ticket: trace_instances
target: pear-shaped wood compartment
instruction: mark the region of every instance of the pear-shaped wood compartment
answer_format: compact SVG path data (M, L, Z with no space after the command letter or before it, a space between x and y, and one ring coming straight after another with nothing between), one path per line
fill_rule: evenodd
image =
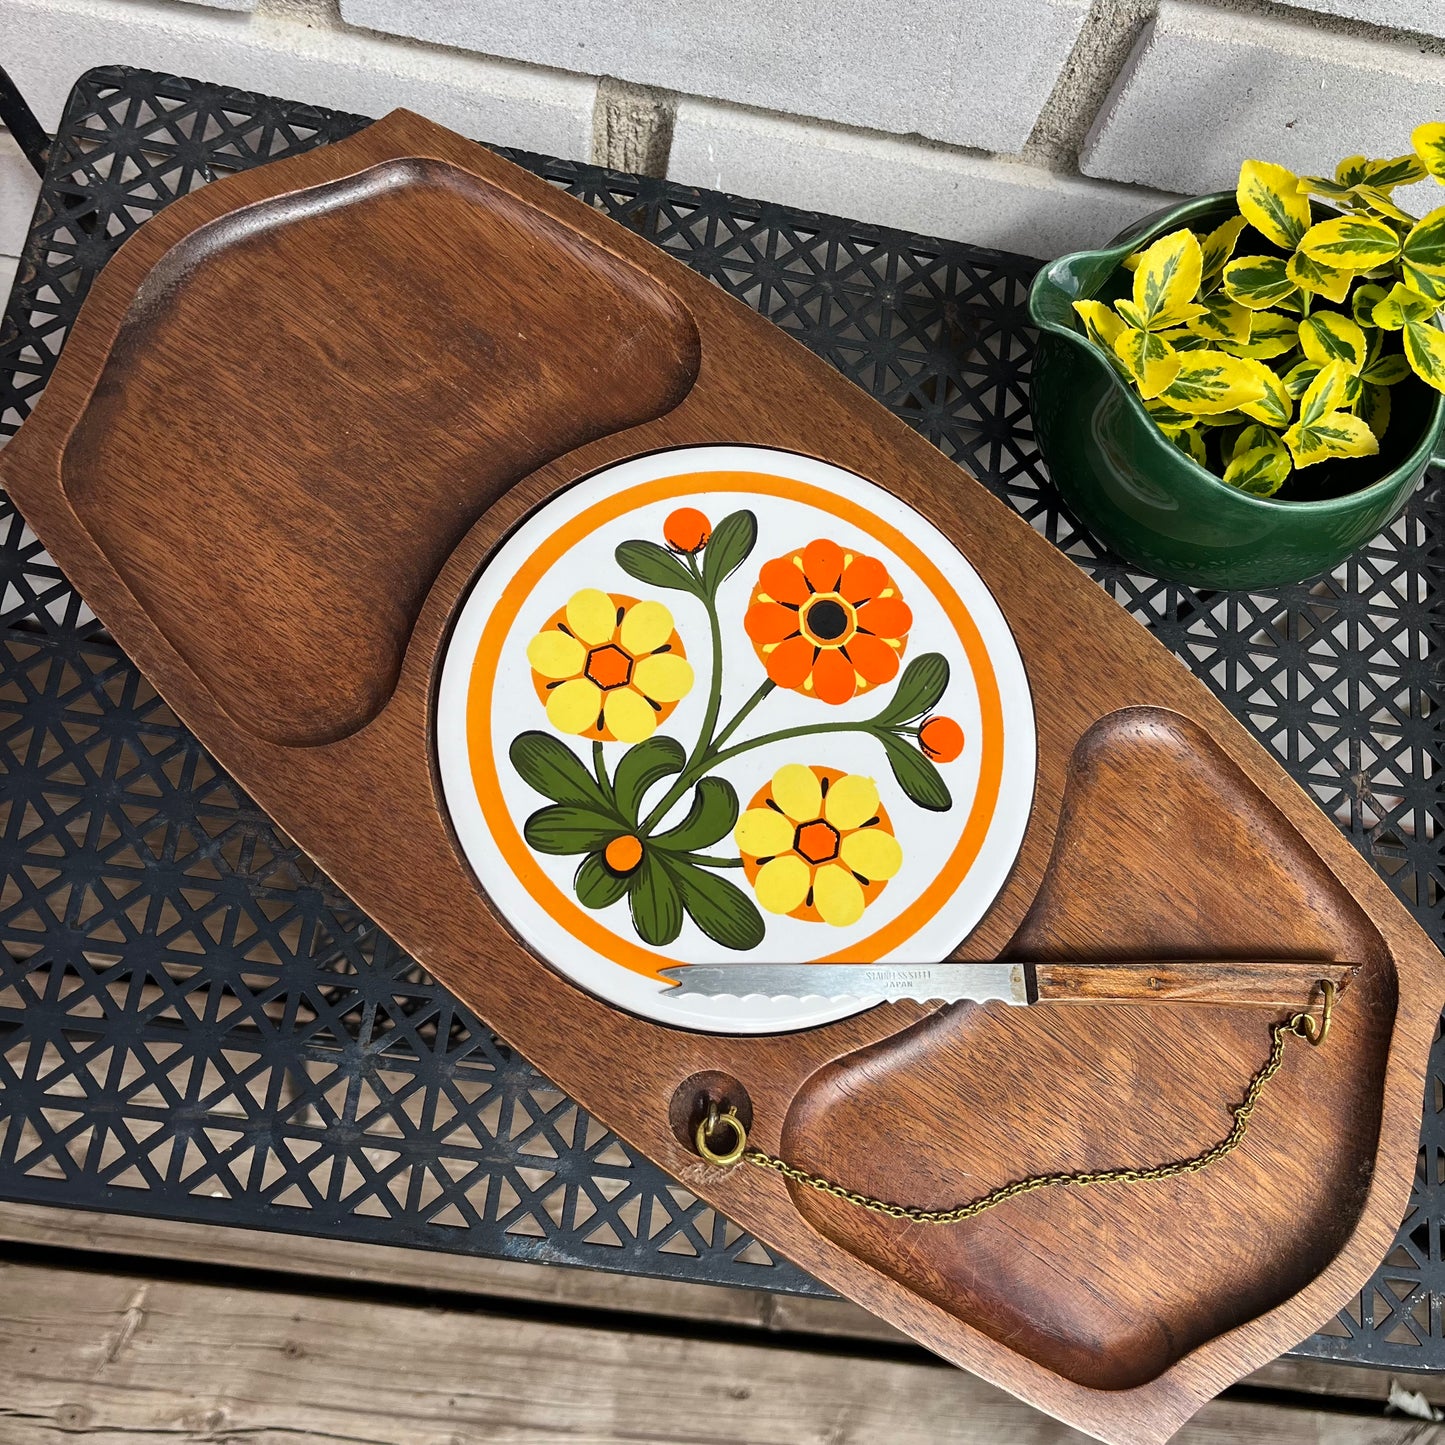
M1445 994L1441 957L1364 861L1198 682L1028 526L913 433L764 321L644 242L477 146L402 111L343 143L210 185L161 212L118 252L93 289L42 402L0 461L0 477L61 566L174 708L288 833L406 948L590 1111L766 1243L946 1356L1106 1441L1162 1441L1212 1394L1306 1336L1354 1293L1387 1249L1409 1193L1425 1057ZM757 1169L706 1167L685 1144L698 1089L745 1094L756 1145L862 1190L936 1208L1028 1173L1174 1159L1216 1140L1269 1042L1258 1013L1209 1007L881 1006L817 1028L749 1038L649 1023L578 989L517 939L468 869L444 808L433 737L440 660L460 607L486 560L537 508L579 479L627 458L709 443L795 452L867 477L930 520L974 567L1002 609L1027 671L1037 735L1037 782L1017 861L955 958L1317 957L1361 964L1324 1049L1292 1049L1242 1148L1207 1171L1158 1184L1039 1192L963 1224L926 1229L849 1208Z

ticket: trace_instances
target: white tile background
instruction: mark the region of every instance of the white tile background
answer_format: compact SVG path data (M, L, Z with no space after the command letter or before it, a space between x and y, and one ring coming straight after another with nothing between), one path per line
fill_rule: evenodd
M673 179L1045 257L1102 240L1172 197L1228 185L1241 160L1254 154L1300 168L1322 168L1348 152L1400 153L1419 120L1445 118L1445 0L818 0L250 0L0 0L0 59L50 127L74 78L91 65L120 61L373 114L404 104L474 137L605 163L646 154ZM37 184L14 144L0 131L0 257L16 255ZM1424 187L1406 203L1427 210L1445 195Z

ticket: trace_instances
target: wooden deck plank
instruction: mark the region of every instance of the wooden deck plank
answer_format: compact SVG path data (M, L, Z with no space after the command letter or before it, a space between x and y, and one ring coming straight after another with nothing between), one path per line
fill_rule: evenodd
M899 1346L910 1344L905 1336L850 1302L596 1271L160 1219L0 1202L0 1253L6 1243L116 1256L295 1274L302 1291L318 1282L473 1295L495 1302L516 1301L588 1311L613 1312L747 1330ZM1437 1405L1445 1405L1445 1375L1382 1370L1301 1359L1281 1359L1252 1374L1244 1383L1261 1388L1384 1403L1393 1379Z
M111 1272L0 1264L0 1445L199 1445L243 1439L250 1445L521 1445L647 1445L1081 1445L1083 1437L958 1369L786 1346L648 1335L515 1318L482 1310L443 1310L284 1291L231 1288ZM1439 1426L1226 1399L1212 1403L1177 1439L1182 1445L1440 1445Z

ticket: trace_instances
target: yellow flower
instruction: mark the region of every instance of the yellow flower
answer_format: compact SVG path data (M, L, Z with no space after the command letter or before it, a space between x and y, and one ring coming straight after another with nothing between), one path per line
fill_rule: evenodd
M649 737L693 686L694 674L668 608L660 604L589 588L578 591L530 642L526 651L538 697L544 703L550 723L561 732L595 740L637 743Z
M827 768L790 764L781 767L740 817L733 834L760 906L773 913L840 926L856 923L901 866L903 855L872 779Z

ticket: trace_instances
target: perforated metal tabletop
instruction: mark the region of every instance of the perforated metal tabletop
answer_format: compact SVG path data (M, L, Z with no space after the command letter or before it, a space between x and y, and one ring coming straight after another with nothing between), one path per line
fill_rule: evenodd
M0 502L0 1197L806 1293L826 1292L625 1148L452 999L296 851L167 709L61 576L8 502ZM509 151L507 155L652 240L796 336L979 477L1181 657L1279 759L1397 891L1437 942L1445 938L1440 797L1442 485L1433 475L1392 529L1326 578L1267 593L1199 593L1138 575L1099 548L1059 503L1036 453L1027 402L1033 341L1023 304L1036 261ZM214 178L343 137L366 119L162 75L108 67L81 78L65 112L0 338L0 436L13 433L38 398L89 285L123 238L174 198ZM1435 1045L1414 1198L1394 1249L1362 1297L1299 1353L1411 1369L1444 1368L1445 1044Z

